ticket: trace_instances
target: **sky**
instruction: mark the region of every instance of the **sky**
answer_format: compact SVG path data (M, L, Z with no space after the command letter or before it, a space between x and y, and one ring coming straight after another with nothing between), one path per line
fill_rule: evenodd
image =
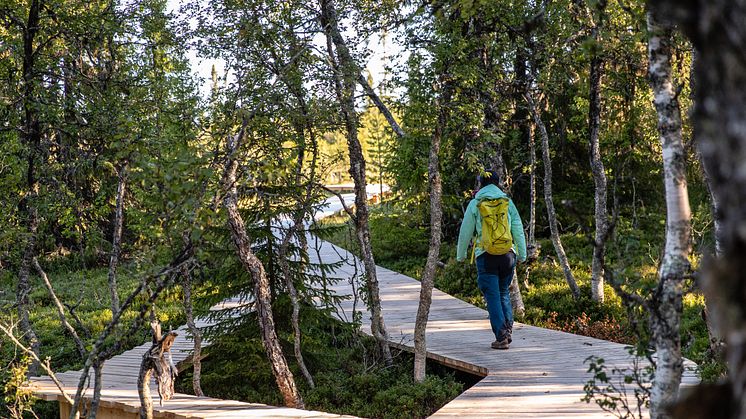
M383 41L380 35L373 35L369 41L368 47L371 51L368 63L362 63L364 68L371 73L374 81L374 89L382 79L383 80L385 74L384 63L384 57L388 56L390 63L402 50L402 46L389 36ZM210 89L212 65L214 65L219 74L223 73L225 69L225 64L224 60L207 59L199 57L196 50L190 48L186 51L186 55L189 60L193 73L201 79L200 86L200 92L203 97L208 97ZM168 10L178 16L180 0L168 0Z

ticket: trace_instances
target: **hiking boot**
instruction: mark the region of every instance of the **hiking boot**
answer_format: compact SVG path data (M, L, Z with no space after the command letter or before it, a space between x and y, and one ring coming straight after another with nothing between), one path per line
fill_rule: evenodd
M505 339L501 341L495 341L491 343L491 348L496 349L504 350L509 349L509 343L508 339Z

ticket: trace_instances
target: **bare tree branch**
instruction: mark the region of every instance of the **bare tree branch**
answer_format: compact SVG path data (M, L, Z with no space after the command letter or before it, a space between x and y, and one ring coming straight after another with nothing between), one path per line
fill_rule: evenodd
M72 398L68 395L63 386L50 366L48 357L43 362L35 352L21 343L15 336L13 332L13 327L10 325L5 325L0 322L0 329L11 341L15 346L34 359L49 376L60 391L63 397L67 403L72 404L73 402Z
M51 284L47 275L40 265L36 257L33 257L32 264L42 279L57 309L60 320L63 325L68 331L73 338L77 347L78 351L83 359L88 355L84 344L78 335L76 331L68 321L64 313L64 307L58 298Z
M399 138L405 137L405 133L397 122L388 108L383 102L369 83L367 79L366 79L361 72L358 76L358 82L363 88L368 96L373 102L389 123L392 129Z

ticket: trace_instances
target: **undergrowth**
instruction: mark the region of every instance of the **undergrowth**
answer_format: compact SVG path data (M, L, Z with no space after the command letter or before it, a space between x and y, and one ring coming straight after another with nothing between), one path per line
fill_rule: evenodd
M469 376L459 375L443 367L428 362L428 374L425 383L415 384L413 380L413 358L409 353L395 351L394 366L386 367L377 352L374 340L361 334L348 324L343 323L314 308L304 306L301 315L303 332L303 355L316 387L312 389L304 380L289 354L288 360L306 405L306 409L375 418L412 418L428 416L462 392L465 385L470 385L479 380ZM240 400L271 405L282 405L282 398L274 383L274 379L262 345L256 315L250 314L229 334L218 337L206 350L208 355L202 366L202 390L211 397ZM274 306L276 322L284 353L293 354L292 337L288 321L284 321L289 314L289 304L279 297ZM178 391L191 393L192 371L181 374L177 386Z

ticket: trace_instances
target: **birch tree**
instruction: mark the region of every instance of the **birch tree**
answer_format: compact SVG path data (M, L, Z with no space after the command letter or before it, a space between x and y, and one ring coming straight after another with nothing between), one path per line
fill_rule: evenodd
M664 0L650 0L650 7L659 19L675 23L691 41L696 50L695 71L695 105L693 114L694 136L698 143L722 217L722 253L715 263L706 263L702 270L706 295L718 303L710 308L727 346L726 358L728 369L727 387L713 392L703 388L696 390L700 405L717 403L717 407L727 407L727 418L746 418L746 312L746 260L743 256L746 248L746 173L743 169L746 158L746 62L743 57L746 43L746 0L717 0L693 3Z
M428 254L421 281L419 303L416 317L414 335L415 354L414 365L414 381L421 383L425 380L427 351L426 331L431 303L436 269L440 251L441 241L442 207L442 185L439 164L439 157L442 138L447 123L449 102L451 94L447 79L442 84L441 97L435 102L438 110L438 117L431 143L429 156L428 177L430 192L430 237Z
M183 299L185 315L187 326L193 340L193 349L191 357L193 370L192 375L192 388L195 396L203 397L204 393L201 387L201 379L202 337L202 333L196 325L194 317L192 293L193 281L191 273L185 265L181 273L182 279Z
M113 314L118 313L120 304L117 287L116 274L121 248L121 243L123 224L125 195L127 180L127 164L126 162L120 166L117 172L118 181L116 193L116 202L114 224L112 236L112 247L109 266L108 277L109 289L111 297L111 308Z
M365 161L357 134L358 126L358 118L355 108L355 87L361 76L359 70L339 29L337 10L333 0L320 0L320 21L326 36L329 57L333 64L335 90L345 127L350 160L350 174L355 184L355 214L354 221L357 239L365 271L369 308L371 312L371 331L378 344L386 364L393 364L382 312L380 294L375 262L370 240L369 213L366 186L367 188Z
M241 129L235 136L230 135L226 143L226 150L228 158L223 174L221 183L227 192L223 200L223 205L227 211L228 223L232 240L244 269L251 274L254 284L254 292L255 304L264 348L271 366L279 390L283 397L286 406L303 409L304 404L279 343L276 332L271 303L271 294L269 281L263 265L251 249L251 241L248 235L244 221L238 209L237 171L238 165L236 154L246 132L248 121L245 120Z
M691 267L688 259L691 249L691 217L686 178L685 155L682 139L682 125L679 105L671 71L671 29L660 24L653 13L648 12L647 23L650 36L648 43L650 84L653 92L663 157L667 217L666 224L666 238L663 258L659 270L659 284L656 292L658 304L651 304L650 324L657 355L655 376L651 391L651 417L655 419L668 417L665 409L676 400L683 370L680 332L683 282Z
M580 297L580 291L570 267L568 259L561 242L556 214L553 202L552 189L552 172L548 133L532 95L531 91L527 91L524 96L529 107L529 110L535 123L542 141L542 152L544 167L544 194L552 242L556 252L566 280L574 298L577 299Z
M607 199L607 181L599 143L601 111L601 78L603 73L604 61L600 51L600 33L603 23L606 0L601 0L596 5L597 13L591 28L591 37L595 43L590 63L589 78L589 106L588 110L589 126L590 163L594 180L595 248L592 260L591 285L591 296L594 301L604 302L603 262L605 242L604 237L608 228Z
M22 103L23 111L21 137L27 148L26 184L23 198L19 204L20 213L24 216L26 224L26 239L19 271L16 295L16 302L19 324L24 339L38 357L40 343L30 324L29 317L29 295L31 288L29 276L32 262L36 254L37 231L39 226L39 216L35 201L39 193L38 166L42 164L42 127L39 112L40 69L36 65L40 46L37 37L41 27L41 11L44 6L43 0L31 0L25 22L21 24L23 45L22 72ZM35 375L38 367L38 363L33 363L29 370L30 375Z

